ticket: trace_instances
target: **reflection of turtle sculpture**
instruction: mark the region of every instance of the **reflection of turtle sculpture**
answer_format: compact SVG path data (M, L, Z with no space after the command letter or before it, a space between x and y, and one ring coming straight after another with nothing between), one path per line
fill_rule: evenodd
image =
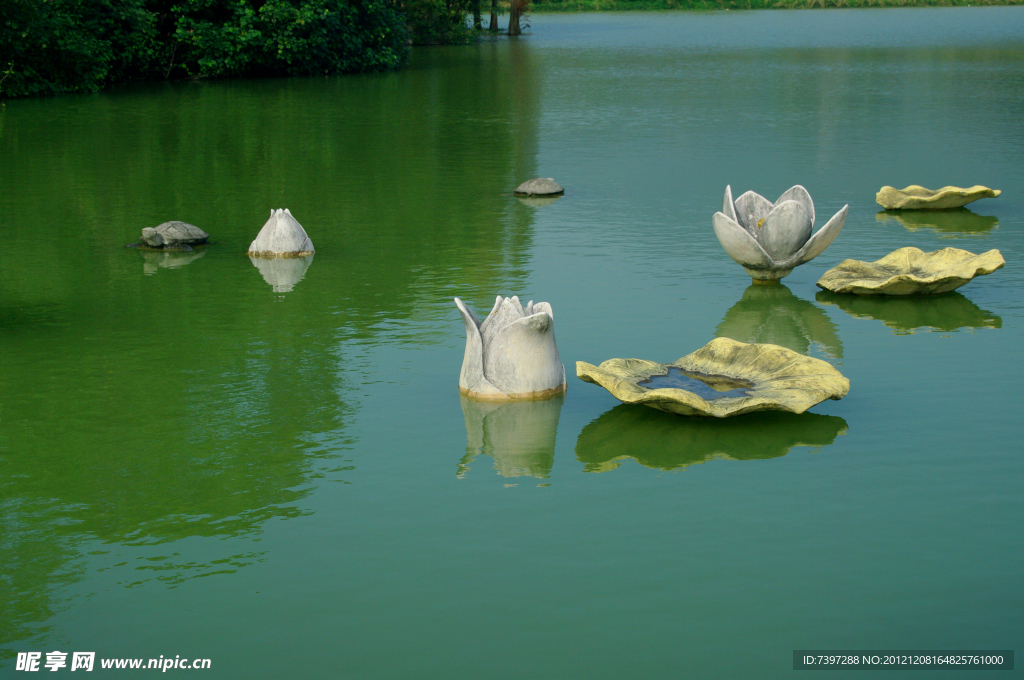
M178 221L170 221L159 225L154 228L143 228L139 244L131 244L135 247L149 248L163 250L174 250L185 251L192 250L192 246L205 244L209 237L208 233L191 224Z

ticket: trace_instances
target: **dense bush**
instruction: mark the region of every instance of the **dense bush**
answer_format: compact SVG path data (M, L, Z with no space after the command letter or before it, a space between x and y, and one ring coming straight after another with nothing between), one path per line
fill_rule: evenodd
M0 5L0 71L11 71L1 85L4 96L14 96L95 91L108 84L131 80L181 77L316 74L380 70L397 67L408 54L408 33L405 18L391 0L1 0Z

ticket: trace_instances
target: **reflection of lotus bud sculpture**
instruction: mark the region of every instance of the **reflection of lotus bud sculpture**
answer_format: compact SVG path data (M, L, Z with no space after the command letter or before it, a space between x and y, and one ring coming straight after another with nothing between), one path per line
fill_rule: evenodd
M846 205L838 212L816 233L812 235L815 213L813 201L804 187L797 185L782 194L775 204L750 190L733 202L731 188L727 185L722 211L713 216L714 231L726 253L746 270L755 282L776 281L790 274L793 268L809 261L820 254L832 243L843 227L848 209Z
M560 360L554 334L553 312L549 303L530 301L525 308L520 304L518 297L504 298L497 296L494 307L483 323L479 322L474 314L458 297L455 302L464 319L467 335L467 342L459 383L460 391L471 397L489 399L537 398L562 392L566 389L565 370Z

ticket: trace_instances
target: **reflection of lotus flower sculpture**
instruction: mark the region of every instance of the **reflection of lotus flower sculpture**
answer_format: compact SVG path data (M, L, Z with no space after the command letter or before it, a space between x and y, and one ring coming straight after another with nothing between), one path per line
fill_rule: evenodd
M298 282L302 280L313 259L313 255L293 258L272 258L256 257L249 255L250 260L257 268L266 282L272 286L274 292L290 292Z
M962 328L1002 328L1002 318L982 309L957 291L929 297L857 296L832 293L824 290L817 293L816 300L824 304L834 305L856 318L878 320L898 334L911 334L918 330L930 330L949 332Z
M829 356L836 359L843 358L843 349L835 326L824 311L812 303L797 297L784 285L772 286L751 285L745 290L741 299L730 308L716 330L716 336L733 338L742 342L776 344L804 354L808 353L811 343L819 344Z
M782 194L775 204L750 190L733 202L730 185L726 189L722 211L713 216L714 231L726 253L743 267L756 282L776 281L790 274L793 268L809 261L821 253L832 243L843 227L848 209L846 205L812 236L815 213L813 201L804 187L797 185Z
M517 297L503 298L497 295L494 307L483 323L479 322L473 312L458 298L454 299L466 325L467 341L459 384L460 391L472 397L490 399L538 398L564 392L566 388L565 372L559 356L554 334L553 310L548 303L530 301L524 309Z
M464 477L473 459L479 454L490 456L496 461L494 467L502 477L530 476L540 478L548 478L554 462L555 440L561 408L565 398L562 393L548 399L511 402L480 401L460 396L467 432L466 454L459 463L457 477Z
M763 412L726 422L715 419L698 419L681 426L677 418L653 410L621 405L606 412L582 429L576 444L575 451L577 459L584 464L586 472L604 472L617 468L622 460L634 459L645 467L669 471L715 459L736 460L768 459L786 455L794 446L820 447L832 444L836 437L847 432L845 419L835 416L806 413L801 415Z
M817 282L817 286L836 293L863 295L904 295L945 293L964 285L977 276L989 274L1005 266L1005 261L998 250L994 249L978 255L961 249L945 248L928 254L915 247L903 247L874 262L866 262L848 259L826 272Z
M610 359L597 366L577 361L577 376L586 382L598 384L624 403L645 405L657 409L682 415L712 416L721 418L764 410L776 410L800 413L826 399L840 399L848 393L849 381L827 362L800 354L780 346L765 344L746 344L727 338L717 338L698 350L668 365L639 359Z

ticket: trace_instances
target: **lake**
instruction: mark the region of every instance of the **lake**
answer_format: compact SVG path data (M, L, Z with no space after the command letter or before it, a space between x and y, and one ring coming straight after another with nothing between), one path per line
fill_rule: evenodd
M1011 650L1024 648L1024 458L1021 454L1024 306L1024 7L809 11L537 15L529 36L447 48L417 48L407 69L378 75L137 85L91 96L9 101L0 115L0 673L13 678L17 652L95 652L99 658L207 658L216 678L790 678L794 649ZM619 403L605 390L575 378L575 362L634 356L668 364L718 337L779 344L834 364L851 382L849 395L800 415L761 413L723 420L689 419ZM484 316L498 294L550 302L569 388L564 398L494 407L462 399L457 388L466 335L454 295ZM821 224L848 203L847 224L831 248L774 287L758 287L721 249L710 225L727 185L774 199L795 183L808 187ZM931 298L876 299L825 294L814 282L843 259L875 260L903 246L1002 251L1007 266L952 293ZM288 207L317 248L301 279L273 285L244 254L272 209ZM1004 193L956 213L883 213L873 199L881 185L988 185ZM181 219L209 231L213 244L186 254L125 249L146 226ZM512 197L514 186L536 176L556 178L566 196L542 206Z

